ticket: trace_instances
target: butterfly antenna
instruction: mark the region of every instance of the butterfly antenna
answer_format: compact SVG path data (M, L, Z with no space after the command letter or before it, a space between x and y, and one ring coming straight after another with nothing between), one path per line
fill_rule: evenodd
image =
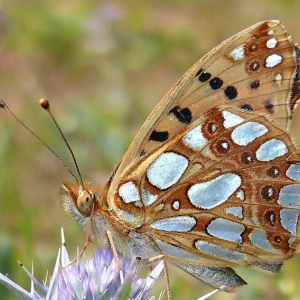
M77 183L79 183L77 178L71 170L57 153L44 141L35 133L22 121L13 113L7 105L4 100L1 99L0 102L0 108L1 108L9 112L21 125L25 128L38 140L57 158L62 164L65 168L75 179ZM76 159L75 162L77 169L78 167L77 166ZM82 183L82 179L81 176L80 177ZM79 174L80 176L78 169L77 170ZM73 155L72 151L71 152Z
M65 136L57 122L55 118L50 109L50 104L48 100L44 98L41 98L39 102L42 108L44 108L47 112L51 118L53 122L58 130L68 149L71 155L76 168L77 172L79 176L81 185L83 186L83 181L78 164L73 151L72 150ZM78 183L78 180L77 181Z

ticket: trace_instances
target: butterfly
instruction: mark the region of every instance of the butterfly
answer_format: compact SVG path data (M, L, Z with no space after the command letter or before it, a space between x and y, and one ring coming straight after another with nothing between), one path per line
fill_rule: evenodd
M231 268L241 266L254 267L277 273L285 261L293 256L299 249L300 157L290 135L290 124L300 96L300 51L279 21L272 20L259 23L227 39L192 66L159 103L147 119L104 187L81 181L73 184L63 183L64 196L62 202L67 213L83 224L87 233L100 244L107 244L108 232L119 256L145 258L160 257L210 286L231 292L247 283Z

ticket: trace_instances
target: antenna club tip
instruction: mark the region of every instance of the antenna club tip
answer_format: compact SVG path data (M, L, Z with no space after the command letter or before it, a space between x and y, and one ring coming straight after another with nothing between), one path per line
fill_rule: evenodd
M45 108L43 109L48 110L50 107L49 101L47 99L43 98L42 97L39 101L40 104L42 108Z
M0 102L0 108L1 108L5 109L6 105L6 102L5 104L4 100L1 99Z

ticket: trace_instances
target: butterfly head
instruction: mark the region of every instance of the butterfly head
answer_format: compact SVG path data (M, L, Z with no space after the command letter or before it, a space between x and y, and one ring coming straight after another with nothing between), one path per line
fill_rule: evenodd
M89 216L91 213L93 209L95 200L95 195L90 192L91 191L85 190L80 187L78 194L77 200L75 204L77 208L80 213L86 216Z
M84 184L83 186L78 184L70 184L62 183L62 187L64 194L62 201L63 206L66 212L78 221L83 222L94 214L95 208L99 202L99 194L95 192L95 189L88 183Z

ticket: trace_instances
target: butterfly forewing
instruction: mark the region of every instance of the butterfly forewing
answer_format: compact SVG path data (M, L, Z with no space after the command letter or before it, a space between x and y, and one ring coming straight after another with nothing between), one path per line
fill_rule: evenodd
M288 128L289 121L291 114L291 107L294 108L298 95L298 93L291 103L292 86L295 79L294 75L298 70L298 61L296 49L282 24L277 21L269 21L257 24L230 38L214 49L192 67L170 91L156 107L143 126L124 157L115 177L114 183L122 178L124 171L139 163L139 161L170 140L174 136L185 130L187 126L197 120L200 116L213 107L228 103L233 107L259 113L283 128Z

